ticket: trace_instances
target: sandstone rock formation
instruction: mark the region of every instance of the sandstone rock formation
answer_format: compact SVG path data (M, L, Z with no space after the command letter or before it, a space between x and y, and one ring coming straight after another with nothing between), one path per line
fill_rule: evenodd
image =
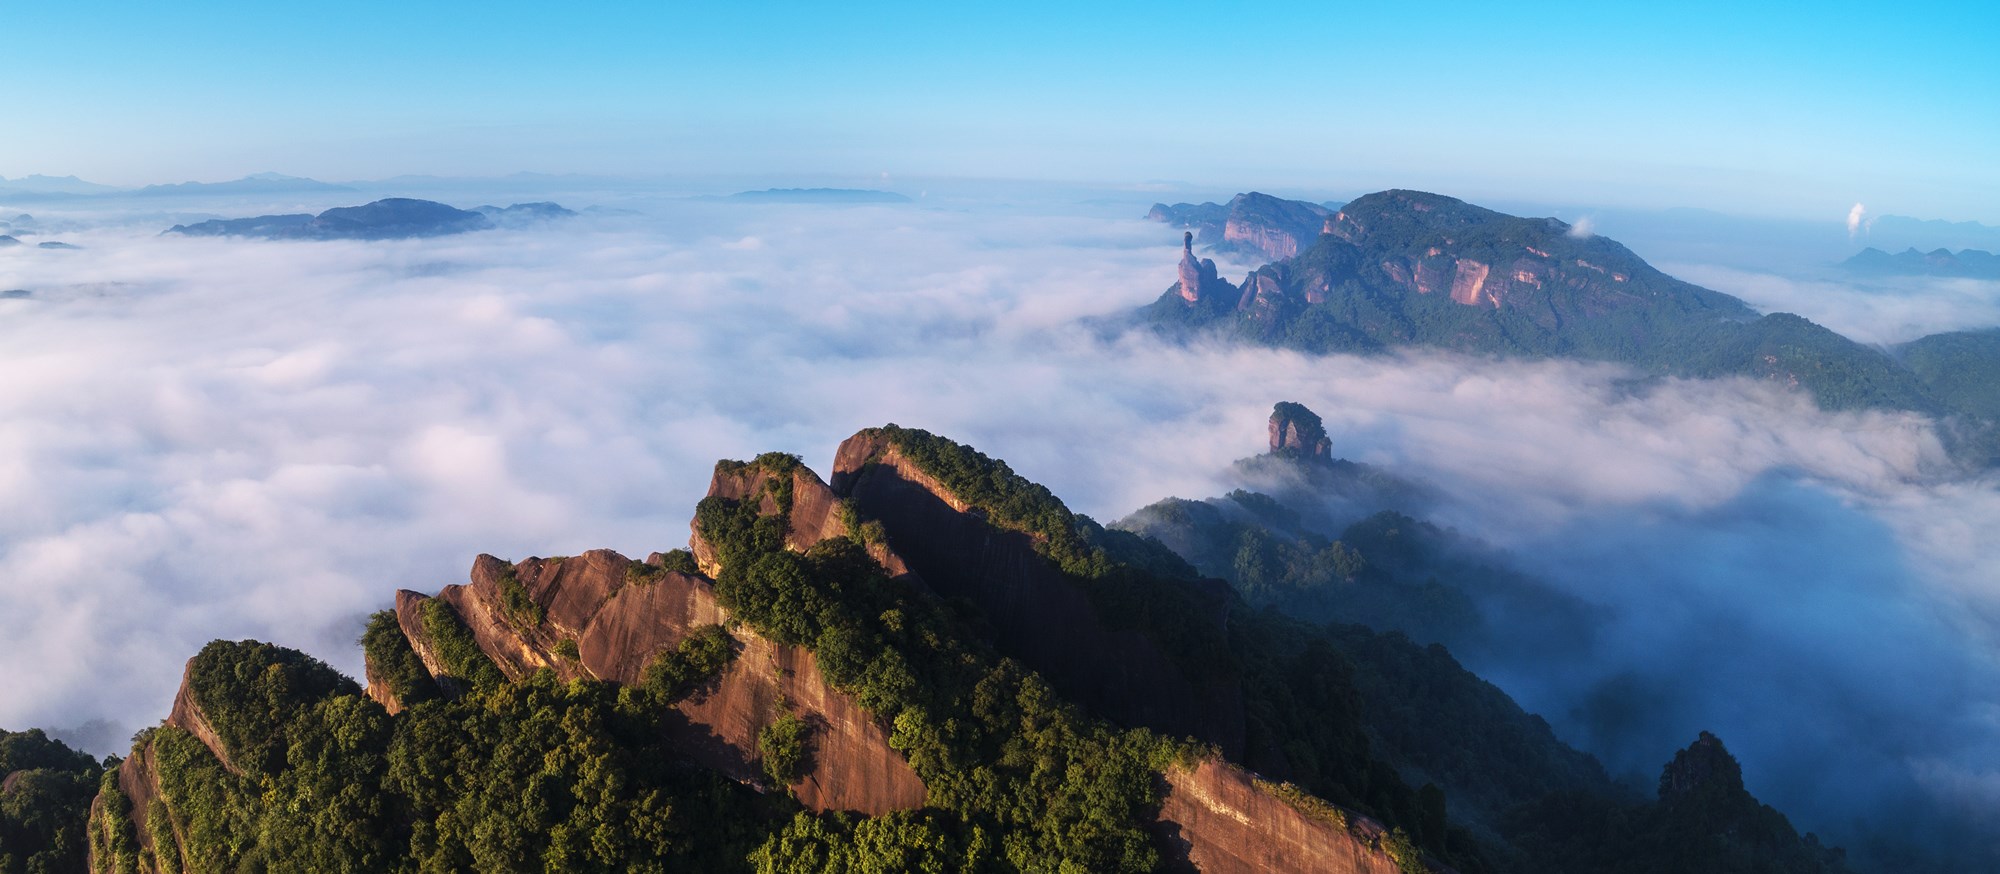
M787 548L801 550L879 524L867 551L893 578L977 608L996 648L1044 675L1065 696L1116 722L1206 741L1216 753L1159 775L1163 799L1152 826L1173 865L1208 872L1292 871L1389 874L1408 850L1371 821L1264 780L1219 758L1240 755L1246 744L1246 715L1233 674L1197 671L1147 633L1102 614L1087 592L1036 549L1036 536L994 525L986 511L945 486L879 431L863 431L840 445L831 487L803 465L718 464L709 495L751 502L762 515L785 514ZM481 654L511 681L548 669L559 676L638 684L654 656L704 628L722 628L735 655L711 682L674 706L671 739L694 762L747 783L761 784L758 735L786 711L812 726L807 772L788 789L805 808L878 814L923 807L928 790L889 739L888 725L828 681L811 649L774 642L729 615L708 577L658 553L640 563L606 549L574 556L509 562L484 554L475 559L466 584L446 586L433 597L407 590L396 593L396 623L426 671L449 688L454 674L426 625L427 603L450 606ZM152 849L145 813L163 790L152 743L142 740L120 767L117 783L131 806L125 818L143 846ZM192 661L167 723L200 739L226 768L241 774L194 693ZM1210 600L1213 631L1224 632L1232 595L1217 581L1180 581ZM1309 411L1286 419L1284 443L1324 444ZM391 709L399 708L383 672L370 664L368 695ZM704 571L720 574L722 557L697 534L690 545Z
M1274 455L1285 455L1321 461L1331 461L1331 444L1320 417L1302 405L1291 402L1280 402L1275 405L1268 424L1269 452Z
M1323 227L1323 220L1332 211L1325 205L1284 199L1256 192L1238 194L1226 204L1155 204L1147 214L1148 219L1192 230L1195 240L1218 251L1276 260L1292 257L1311 244Z
M1192 252L1193 232L1184 233L1184 252L1178 268L1180 295L1191 304L1199 300L1203 276L1200 264Z
M1253 252L1273 260L1284 260L1295 256L1312 242L1323 228L1327 210L1315 204L1286 200L1251 191L1232 199L1228 218L1223 231L1224 240L1236 246L1239 251Z
M468 586L448 586L437 595L461 615L482 652L511 680L548 668L567 678L586 677L636 685L655 654L674 647L700 627L724 626L737 653L710 688L676 706L684 721L676 737L695 761L744 781L760 781L758 734L781 715L780 702L811 726L814 749L809 771L790 789L803 805L816 810L853 810L873 814L922 806L926 790L901 755L889 746L887 728L824 678L812 653L802 647L779 644L732 620L706 578L635 562L610 550L596 550L562 560L531 558L514 565L483 554L475 561ZM422 594L398 592L397 619L433 676L448 677L422 630ZM526 627L506 615L501 589L510 574L546 613L541 623ZM561 641L573 641L576 657L561 654Z
M1289 801L1279 796L1277 788L1226 762L1207 760L1187 769L1173 768L1164 775L1167 787L1156 829L1171 852L1171 861L1204 874L1258 874L1276 871L1333 874L1399 874L1403 871L1392 851L1388 831L1373 820L1308 800Z

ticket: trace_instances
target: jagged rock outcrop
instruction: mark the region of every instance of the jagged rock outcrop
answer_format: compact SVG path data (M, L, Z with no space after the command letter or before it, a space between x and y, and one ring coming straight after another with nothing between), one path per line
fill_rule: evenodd
M712 476L708 496L741 501L756 498L760 515L774 515L781 511L777 499L768 487L773 476L787 476L786 491L789 495L790 513L786 536L786 547L802 552L824 539L846 535L847 531L838 496L810 469L802 465L794 465L788 473L776 474L759 465L720 464ZM711 545L705 542L697 527L692 533L690 548L701 567L711 576L715 574L717 557Z
M1218 251L1278 260L1292 257L1311 244L1323 227L1323 219L1332 212L1328 205L1284 199L1257 192L1237 194L1226 204L1155 204L1148 212L1147 219L1191 230L1197 242Z
M1274 455L1286 455L1324 461L1331 461L1331 444L1320 417L1304 406L1293 402L1280 402L1275 405L1268 424L1269 452Z
M1321 205L1283 199L1255 192L1249 192L1232 199L1223 235L1225 241L1235 245L1239 251L1255 252L1273 260L1287 260L1312 243L1324 226L1329 211Z
M695 761L744 781L761 781L758 734L787 708L810 725L814 751L807 771L790 789L803 805L816 810L853 810L874 814L922 806L927 791L902 756L889 745L885 726L825 679L809 649L776 643L731 620L706 578L641 564L606 549L558 559L531 558L514 565L484 554L476 560L467 586L447 586L437 597L457 610L482 652L511 680L548 668L567 678L586 677L637 685L655 654L673 648L702 626L724 626L737 653L708 688L675 707L684 721L676 730L676 740ZM412 646L434 677L450 677L423 628L420 593L398 592L397 614ZM515 584L545 615L532 625L508 615L505 588ZM802 504L825 508L837 522L836 503L829 494L803 495ZM563 655L563 641L573 641L575 656ZM743 484L734 480L721 482L724 492Z
M1193 233L1188 231L1184 236L1183 256L1177 267L1177 288L1182 301L1191 306L1201 305L1205 300L1226 299L1234 292L1235 288L1219 278L1217 267L1212 259L1197 259L1192 251Z
M836 456L833 490L852 502L859 514L884 525L889 543L938 596L972 602L990 626L997 647L1049 679L1059 691L1104 716L1126 725L1143 725L1173 736L1192 736L1217 745L1228 756L1243 754L1246 732L1241 691L1229 678L1196 678L1169 652L1141 630L1118 627L1111 617L1101 616L1089 595L1038 552L1032 535L994 527L984 514L921 469L884 435L865 431L843 442ZM1224 628L1230 596L1225 584L1208 580L1214 628Z
M1203 276L1200 262L1196 259L1192 250L1193 234L1190 230L1184 234L1184 252L1178 267L1179 286L1181 297L1191 303L1199 301Z
M1190 768L1170 768L1164 775L1166 790L1155 829L1170 852L1170 867L1210 874L1258 874L1281 871L1303 874L1400 874L1403 870L1389 848L1390 834L1376 821L1308 799L1293 802L1279 796L1277 788L1226 762L1207 759Z

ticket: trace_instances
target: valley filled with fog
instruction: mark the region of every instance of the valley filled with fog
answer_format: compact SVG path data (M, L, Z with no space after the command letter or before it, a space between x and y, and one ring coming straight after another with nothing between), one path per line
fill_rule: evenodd
M1261 451L1271 404L1296 400L1324 416L1334 453L1431 485L1445 496L1430 518L1504 550L1520 568L1605 611L1594 647L1545 665L1466 663L1619 774L1643 780L1701 729L1719 733L1744 762L1748 788L1808 829L1851 836L1899 804L1972 816L2000 804L2000 557L1986 539L2000 524L2000 480L1950 458L1932 421L1911 412L1828 412L1770 382L1641 378L1610 364L1485 359L1442 353L1320 357L1107 331L1100 320L1152 301L1174 281L1181 234L1140 218L1155 192L985 189L928 193L907 205L746 204L550 184L531 190L448 188L416 193L462 206L551 198L583 214L547 224L423 240L306 242L160 236L186 218L312 211L366 199L34 203L34 227L79 249L0 248L0 497L11 510L0 522L0 668L10 679L0 726L43 725L95 754L115 753L168 708L186 656L214 637L284 641L359 676L361 626L394 592L462 582L474 556L567 555L606 546L634 556L681 545L715 460L791 451L823 473L846 435L892 421L973 444L1103 522L1169 495L1198 498L1234 489L1232 461ZM1711 257L1661 242L1660 268L1770 310L1794 311L1868 344L2000 323L2000 282L1966 279L1846 280L1790 250ZM1642 222L1596 226L1651 259ZM1817 246L1848 248L1837 223ZM1257 265L1224 261L1225 277Z

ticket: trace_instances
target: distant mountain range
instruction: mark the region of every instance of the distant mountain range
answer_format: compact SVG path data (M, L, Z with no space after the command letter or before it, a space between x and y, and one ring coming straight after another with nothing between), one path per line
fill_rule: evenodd
M164 233L191 236L230 236L278 239L331 240L339 239L378 240L434 237L502 227L512 227L576 215L571 211L553 203L516 204L505 208L486 206L464 211L438 202L405 198L388 198L360 206L329 209L315 216L307 214L270 215L239 219L212 220L189 225L176 225Z
M1986 250L1966 249L1955 253L1943 247L1929 252L1920 252L1912 247L1894 255L1870 246L1841 264L1850 273L1880 276L1907 275L1984 278L2000 278L2000 256Z
M911 199L904 195L886 191L861 189L813 188L773 189L739 192L722 199L732 201L770 203L860 204L911 203Z
M273 173L260 173L237 180L215 183L189 182L146 186L134 193L141 196L164 196L317 192L338 192L355 191L353 187L322 182L316 180Z
M55 177L36 174L16 179L0 178L0 191L27 192L78 195L83 195L117 191L116 187L84 181L74 176Z
M197 196L355 191L353 187L275 173L260 173L235 180L220 182L190 182L150 185L135 189L123 188L84 181L72 176L62 177L30 176L19 179L0 179L0 198L24 201L58 201L87 197L134 197L157 198Z
M1137 314L1140 322L1168 335L1219 334L1243 342L1320 353L1366 353L1413 345L1511 357L1565 357L1626 363L1648 373L1688 377L1750 376L1808 390L1829 409L1884 408L1983 418L1958 437L1958 448L1982 464L2000 456L2000 429L1959 391L1947 391L1931 377L1953 371L2000 371L2000 349L1980 343L1943 344L1953 361L1922 373L1904 364L1897 351L1864 346L1795 314L1760 314L1737 298L1672 278L1609 238L1591 235L1553 218L1520 218L1426 192L1391 190L1359 197L1326 217L1312 240L1298 240L1299 216L1313 213L1319 205L1249 194L1235 198L1229 223L1241 223L1240 239L1268 244L1281 233L1300 243L1300 251L1254 270L1238 285L1222 279L1186 245L1178 282ZM2000 395L2000 381L1984 386L1984 395Z
M2000 250L2000 228L1973 221L1951 222L1935 219L1927 220L1897 215L1883 215L1867 223L1863 242L1883 249L1917 248L1926 251L1937 248Z

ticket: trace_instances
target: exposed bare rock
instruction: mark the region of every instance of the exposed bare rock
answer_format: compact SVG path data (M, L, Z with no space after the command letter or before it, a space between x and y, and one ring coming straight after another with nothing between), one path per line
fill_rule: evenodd
M1184 232L1184 253L1178 267L1180 293L1183 298L1191 303L1199 300L1202 276L1199 262L1192 251L1193 232Z
M886 727L825 678L810 650L771 641L731 620L705 577L634 567L640 564L607 549L563 559L532 558L513 565L484 554L475 561L469 585L446 587L438 596L457 609L481 650L512 680L546 668L566 677L589 677L636 685L655 654L674 647L701 626L723 625L734 642L736 656L709 688L676 706L683 720L675 729L676 741L695 761L746 782L763 781L758 750L758 734L781 714L780 703L811 725L810 769L790 790L807 808L855 810L870 814L922 807L927 790L902 756L889 745ZM812 472L799 468L793 509L814 508L803 517L821 520L795 529L801 542L839 520L837 501ZM545 613L539 622L527 625L506 614L503 586L519 585ZM421 633L420 594L398 593L398 615L407 637L413 625ZM444 675L431 646L414 636L410 642L434 677ZM731 490L742 483L718 477L718 486L727 494L759 494ZM566 639L576 642L576 657L561 655L557 645Z
M883 523L890 543L934 592L946 598L962 598L976 605L992 628L997 648L1045 676L1060 692L1112 720L1129 725L1145 725L1171 735L1196 737L1218 745L1228 755L1242 755L1246 730L1241 691L1232 681L1197 681L1143 631L1118 628L1099 614L1088 594L1036 550L1032 535L996 527L980 512L918 468L886 436L866 430L842 443L836 457L832 486L865 516ZM1217 627L1226 622L1227 590L1213 592Z
M1499 303L1498 299L1490 294L1482 295L1486 279L1490 271L1489 265L1468 259L1456 259L1454 275L1451 288L1451 297L1454 302L1465 305L1477 305L1487 303L1497 307Z
M182 681L175 697L166 723L187 731L198 739L211 751L224 767L233 773L242 774L241 769L234 764L226 745L222 742L192 691L191 680L194 660L190 659L185 666Z
M1400 874L1402 868L1384 847L1385 830L1372 820L1327 806L1311 813L1274 794L1240 767L1209 759L1190 769L1170 768L1165 775L1167 789L1155 826L1176 861L1206 874L1259 874L1276 871L1322 874Z
M392 688L388 679L380 674L379 667L371 660L364 659L364 695L379 704L392 716L405 709L403 701L399 700Z
M1251 191L1232 199L1223 237L1240 251L1253 252L1274 261L1292 258L1309 245L1324 228L1327 212L1324 207L1304 202L1286 200Z
M423 602L430 600L430 596L410 590L398 590L395 596L395 610L400 630L426 670L445 694L457 694L460 690L459 682L445 664L422 621L421 609Z
M817 474L803 465L796 465L789 471L792 510L785 545L794 550L803 551L826 538L846 535L847 531L839 500ZM719 464L711 479L708 495L741 501L756 498L760 515L774 515L780 511L776 501L766 487L774 473L758 465ZM715 549L702 538L699 528L691 523L690 549L704 573L713 576L717 571Z
M147 852L154 851L152 836L145 824L146 813L152 800L161 794L156 756L152 742L148 741L136 745L119 766L117 777L118 788L131 805L128 815L130 825L136 832L140 847ZM92 822L99 822L101 796L92 806ZM93 872L100 869L93 859L90 868Z
M1280 402L1275 405L1268 423L1269 452L1274 455L1287 455L1323 461L1331 460L1331 442L1325 431L1321 418L1303 405L1290 402Z
M1292 257L1309 245L1326 226L1325 218L1332 212L1324 205L1280 198L1257 192L1237 194L1226 204L1155 204L1147 215L1148 219L1191 230L1192 240L1217 251L1252 256L1274 261Z

